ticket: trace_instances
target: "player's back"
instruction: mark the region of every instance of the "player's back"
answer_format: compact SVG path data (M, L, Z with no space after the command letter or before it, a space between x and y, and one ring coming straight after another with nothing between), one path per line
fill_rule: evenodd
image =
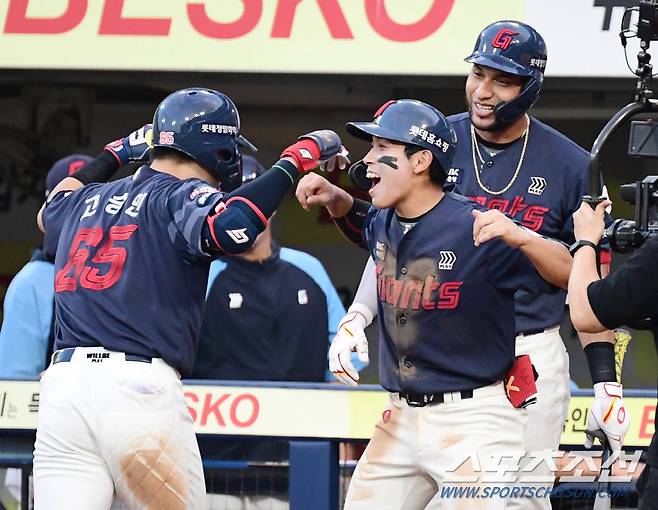
M100 345L110 350L151 357L160 357L185 374L191 371L203 309L209 262L200 245L200 232L208 212L217 200L207 200L222 195L199 179L180 180L170 175L142 166L135 175L107 184L88 185L70 194L60 193L46 209L46 232L60 232L57 248L55 285L57 322L55 348Z

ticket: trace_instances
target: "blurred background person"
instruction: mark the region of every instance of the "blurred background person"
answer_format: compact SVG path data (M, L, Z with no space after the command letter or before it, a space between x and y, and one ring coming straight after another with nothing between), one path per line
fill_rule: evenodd
M52 353L53 335L54 285L54 253L48 254L40 247L33 250L32 258L13 278L5 296L3 322L0 331L0 378L37 378L48 364ZM88 155L74 154L56 161L48 172L46 179L46 197L59 182L79 169L93 159Z
M34 248L30 261L15 275L8 287L3 306L3 320L0 332L0 379L11 378L36 379L48 365L53 346L54 302L54 254L47 254L42 247ZM45 184L45 194L46 198L59 182L79 169L93 159L88 155L74 154L57 160L47 173ZM0 482L4 481L6 489L20 506L21 500L21 469L0 470Z
M320 261L307 253L279 246L273 238L270 225L258 237L251 249L238 256L220 258L212 262L209 276L205 312L193 375L194 379L313 382L335 381L328 369L328 349L345 309L326 271ZM225 478L207 475L206 486L209 493L214 493L211 508L242 509L269 509L288 508L287 498L288 484L287 469L256 467L259 463L286 462L288 458L288 441L268 439L212 439L198 436L203 458L251 462L254 466L243 471L227 470ZM243 184L254 180L265 171L263 165L252 156L243 156ZM358 371L366 366L354 356L353 362Z

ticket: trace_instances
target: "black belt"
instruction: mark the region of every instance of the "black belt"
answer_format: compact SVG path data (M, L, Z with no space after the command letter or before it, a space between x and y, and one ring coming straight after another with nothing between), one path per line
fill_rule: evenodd
M67 348L56 351L53 355L52 360L52 364L63 362L69 362L72 358L76 348ZM144 356L137 355L125 354L125 361L134 361L148 363L152 363L152 358Z
M445 392L425 394L419 393L400 392L399 394L400 398L405 399L410 407L423 407L427 405L437 405L443 403L445 400L445 394L450 393L458 393L456 392ZM473 397L473 389L469 390L463 390L458 392L462 399L468 399Z
M536 329L524 331L517 333L517 336L529 336L537 334L544 333L548 328L538 328L540 329Z

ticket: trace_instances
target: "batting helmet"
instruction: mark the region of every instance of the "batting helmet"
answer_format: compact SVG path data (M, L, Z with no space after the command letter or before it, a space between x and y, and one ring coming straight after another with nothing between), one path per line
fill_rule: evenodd
M240 147L245 147L253 151L258 149L240 134L240 119L236 106L228 96L212 89L196 88L187 88L175 92L166 97L156 109L153 121L153 146L171 148L186 154L218 178L222 191L229 192L240 186L242 180Z
M537 101L543 81L544 73L547 60L547 49L543 38L535 29L524 23L516 21L499 21L486 26L479 35L472 54L465 58L466 62L489 67L512 74L528 78L519 94L513 100L499 103L495 109L496 118L503 124L510 123L528 110Z
M453 129L443 114L432 106L417 100L410 99L390 100L379 108L375 114L373 122L351 122L346 125L347 131L357 138L369 141L375 136L382 138L407 144L415 145L428 150L432 153L446 175L450 167L456 147L457 138Z

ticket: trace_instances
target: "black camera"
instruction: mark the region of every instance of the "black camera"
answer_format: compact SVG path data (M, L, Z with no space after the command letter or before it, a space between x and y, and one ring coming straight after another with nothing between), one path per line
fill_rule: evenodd
M658 235L658 176L647 176L643 180L621 186L621 196L623 200L635 206L635 220L616 219L606 232L609 240L611 249L618 253L628 253L636 249L643 244L645 240L652 236Z
M658 40L658 0L641 0L639 3L639 18L637 28L637 37L644 41Z
M640 0L638 7L627 9L622 20L622 29L620 36L625 49L628 37L638 37L640 41L640 50L637 56L638 65L634 73L638 78L635 91L635 101L625 106L614 115L599 134L592 147L589 168L589 185L592 195L583 199L594 206L605 198L601 194L601 175L599 164L602 149L617 130L628 121L640 114L658 114L658 99L649 86L653 75L650 55L648 51L651 41L658 40L658 0ZM621 198L635 207L633 220L617 219L606 231L612 250L619 253L628 253L638 248L650 237L658 235L658 176L648 176L642 180L621 186ZM628 153L631 157L650 158L658 158L658 122L651 120L632 120L630 131ZM636 31L625 29L625 20L632 11L640 12Z

